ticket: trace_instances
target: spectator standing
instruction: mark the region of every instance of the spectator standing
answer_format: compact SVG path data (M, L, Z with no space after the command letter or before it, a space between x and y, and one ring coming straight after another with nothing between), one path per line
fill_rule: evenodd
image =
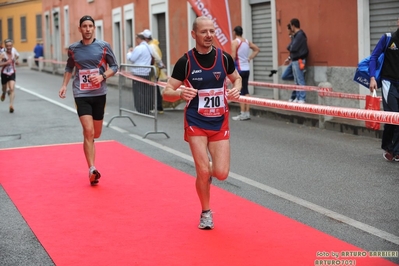
M230 165L230 147L229 115L227 99L238 100L241 88L241 78L234 66L234 62L231 56L220 49L213 47L213 41L215 37L215 27L213 21L207 17L202 16L195 19L192 29L191 34L196 43L195 48L189 51L176 62L172 75L162 93L165 100L172 101L181 98L187 102L184 114L184 138L189 144L195 165L196 173L196 189L200 202L202 210L200 217L199 229L214 229L213 217L210 207L210 187L213 176L220 180L224 180L228 177ZM227 91L226 82L226 77L233 83L233 87ZM184 83L184 89L179 88Z
M139 78L150 80L150 74L153 74L150 67L152 64L153 59L151 47L147 43L145 40L144 33L142 32L136 35L136 46L130 50L127 54L127 58L133 65L140 66L149 66L147 67L132 67L131 70L133 75ZM145 114L150 114L150 110L153 110L154 95L152 86L144 82L133 79L133 90L134 104L137 112Z
M233 31L232 51L231 55L235 63L235 66L242 79L242 88L240 94L244 96L249 96L248 84L250 72L250 61L254 59L260 51L259 47L254 44L249 40L242 37L243 33L243 30L241 26L236 26ZM240 103L240 114L231 118L234 120L238 120L242 121L250 119L250 105L246 103ZM253 52L250 55L250 50Z
M395 112L399 112L399 48L398 50L399 42L399 18L397 24L398 29L391 34L390 42L386 45L387 40L386 33L382 36L371 54L369 66L370 76L370 86L369 88L371 93L377 89L377 83L375 79L376 63L377 65L378 57L383 53L385 53L384 60L381 71L381 77L382 85L381 89L383 102L383 107L384 111ZM399 125L385 124L382 137L381 147L384 151L382 156L389 161L399 161Z
M38 42L34 48L34 59L36 60L34 60L37 67L39 66L39 62L38 60L39 58L44 56L43 47L42 43Z
M281 78L284 80L294 81L294 78L292 70L292 64L291 59L290 61L288 57L283 64L288 64L287 68L284 71ZM291 28L291 24L287 24L287 28L289 37L290 38L290 42L287 47L287 50L290 51L290 49L294 33ZM293 90L291 96L289 100L291 102L295 100L296 98L296 92L297 91Z
M289 46L290 55L285 62L285 64L291 64L293 76L294 76L294 80L297 85L306 85L305 80L304 74L306 62L307 57L309 52L307 44L307 37L304 31L300 27L300 21L294 17L290 22L290 26L293 33L294 33L291 44ZM304 91L298 90L293 92L293 96L295 92L295 99L289 99L294 102L301 103L305 103L306 97L306 92Z
M107 90L106 79L114 75L118 70L118 64L115 56L110 46L107 42L94 39L95 27L94 19L90 16L84 16L80 19L78 29L82 36L82 40L74 43L68 47L68 57L63 80L59 93L59 98L66 98L67 86L74 71L74 78L72 88L78 115L83 129L83 146L87 164L89 168L89 181L92 186L97 185L101 176L100 172L95 168L95 147L94 140L100 137L102 130Z
M143 35L146 41L151 48L152 54L153 58L154 56L154 61L156 80L161 80L166 81L167 77L164 71L165 67L165 66L162 60L162 52L159 47L159 41L156 39L152 38L152 34L150 30L146 29L143 31ZM163 109L162 102L163 101L159 86L157 84L157 109L158 113L162 114L163 113Z

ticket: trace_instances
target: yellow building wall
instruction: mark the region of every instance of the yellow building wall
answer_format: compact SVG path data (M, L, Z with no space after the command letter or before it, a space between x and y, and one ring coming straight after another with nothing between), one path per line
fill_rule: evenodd
M4 40L8 38L8 19L11 18L13 19L13 35L14 47L17 49L21 56L21 59L27 59L28 56L33 55L33 51L34 47L38 41L42 41L37 39L36 24L36 15L42 14L42 1L38 0L29 0L25 1L11 0L0 0L0 19L2 22L2 46L4 46ZM21 40L21 17L26 17L26 40ZM45 29L42 28L42 38Z

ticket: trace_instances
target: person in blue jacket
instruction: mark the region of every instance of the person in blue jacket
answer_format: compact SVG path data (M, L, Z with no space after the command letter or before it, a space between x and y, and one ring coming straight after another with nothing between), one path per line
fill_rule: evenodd
M44 56L43 46L39 41L39 44L38 42L34 48L34 59L36 60L34 60L37 67L39 66L39 62L38 60L39 58Z
M371 54L369 66L370 76L370 86L369 88L371 93L378 88L375 77L376 65L378 58L382 53L385 53L384 60L381 71L381 79L382 85L381 89L383 101L383 107L384 111L395 112L399 112L399 20L398 18L397 23L398 28L395 32L391 33L391 38L388 44L386 43L387 39L386 33L382 36ZM383 156L386 160L399 162L399 125L385 124L384 127L382 138L381 148L383 149Z

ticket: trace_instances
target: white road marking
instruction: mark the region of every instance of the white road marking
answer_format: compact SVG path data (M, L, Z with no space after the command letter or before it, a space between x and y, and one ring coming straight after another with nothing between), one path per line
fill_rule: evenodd
M399 246L399 236L394 235L374 227L340 214L292 195L266 185L240 175L230 172L228 176L244 183L294 203L340 222L347 224L368 233L395 244ZM141 136L134 134L127 134L131 137L135 139L146 143L155 147L163 150L188 161L193 162L192 156L183 153L148 139L145 139ZM61 107L72 112L76 113L75 109L46 97L27 89L17 86L17 88L23 91L45 100ZM125 130L114 126L109 126L109 127L122 133L129 133ZM104 121L104 125L108 124L108 122Z
M19 86L17 86L15 87L23 91L33 95L37 97L52 103L59 106L72 112L77 113L76 109L68 106L64 104L58 102L42 95L27 89L23 88Z

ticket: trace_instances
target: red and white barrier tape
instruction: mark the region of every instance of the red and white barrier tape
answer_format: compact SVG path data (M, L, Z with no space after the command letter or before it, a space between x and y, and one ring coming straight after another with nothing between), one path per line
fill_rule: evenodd
M51 60L38 58L34 58L34 61L39 61L47 63L57 64L61 64L66 65L67 62L63 61Z
M128 78L134 80L151 85L156 85L156 82L151 81L132 74L132 73L125 71L119 71L118 74Z
M325 106L313 104L304 104L273 100L250 97L244 96L240 96L238 102L265 107L268 107L278 109L288 110L319 115L323 115L357 120L378 122L383 123L399 125L399 113L395 112L378 111L359 109L353 108L337 107Z
M272 83L256 82L250 81L249 84L250 85L262 87L273 88L292 90L317 91L319 96L322 97L327 97L342 98L358 100L364 100L366 99L366 95L354 94L338 92L334 92L331 88L324 87L306 86L293 85L285 84L276 84ZM381 102L381 97L379 97Z
M165 82L159 81L155 82L148 80L142 78L132 74L131 72L125 71L119 71L117 74L121 75L127 78L138 81L149 84L150 85L157 85L161 87L165 87L167 83ZM185 88L185 86L180 86L180 88Z
M335 92L331 91L331 92L322 91L317 94L321 97L327 97L342 98L360 100L366 100L366 95L354 94L347 93ZM381 97L377 97L381 100L379 101L383 101Z
M249 81L248 84L251 85L259 87L275 88L282 89L291 90L310 91L332 91L332 88L325 87L307 86L300 85L282 84L269 83L261 82Z

